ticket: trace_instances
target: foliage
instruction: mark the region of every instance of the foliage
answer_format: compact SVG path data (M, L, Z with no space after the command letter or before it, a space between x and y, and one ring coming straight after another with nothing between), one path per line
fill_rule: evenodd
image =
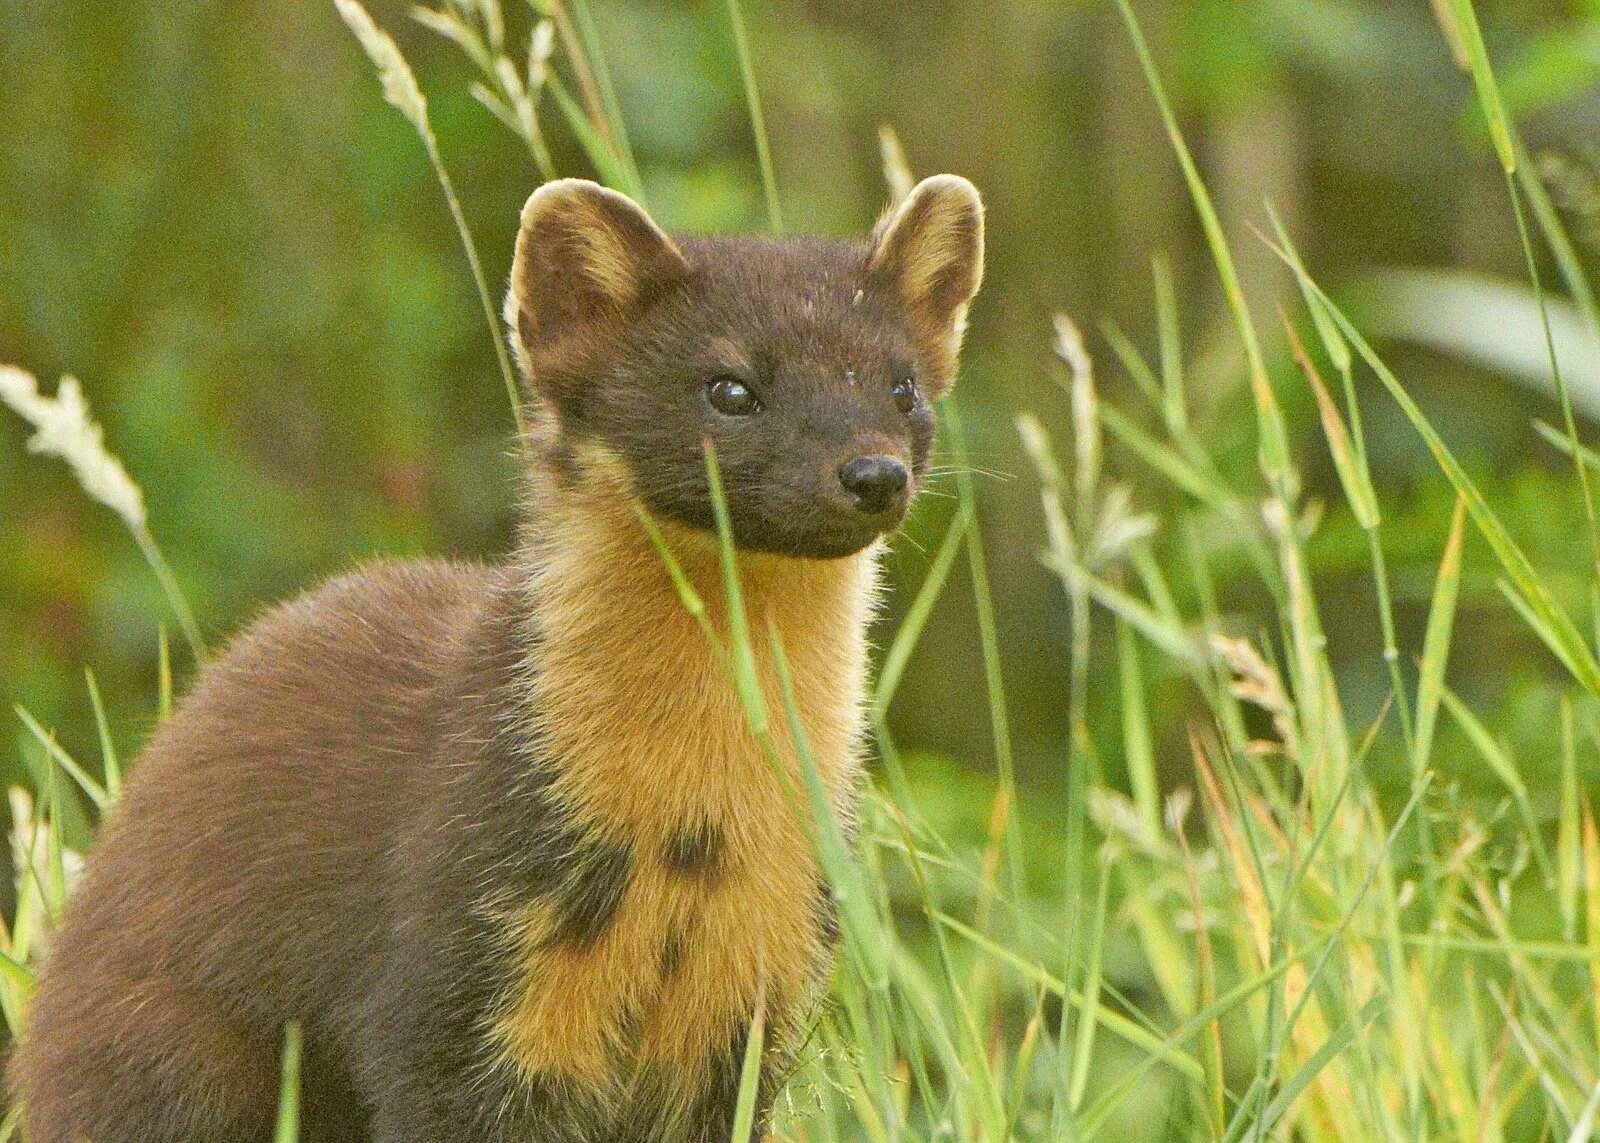
M1154 361L1113 322L1102 333L1121 374L1106 382L1072 321L1057 320L1051 388L992 381L1004 352L978 347L979 392L1031 393L1014 427L1054 598L1010 594L1017 527L974 477L1011 419L968 397L946 415L950 495L919 522L933 541L887 641L870 710L882 778L869 797L859 851L847 849L814 782L795 794L840 901L846 939L832 999L778 1112L777 1135L793 1139L1179 1137L1587 1139L1600 1113L1600 837L1588 792L1600 730L1600 551L1575 341L1600 339L1584 251L1558 208L1582 204L1582 161L1562 164L1552 198L1522 136L1581 87L1595 13L1539 37L1497 77L1472 0L1437 0L1431 43L1461 66L1476 133L1494 164L1504 266L1519 268L1549 396L1544 462L1507 449L1508 425L1536 441L1526 410L1498 389L1441 402L1449 370L1364 334L1369 321L1402 334L1380 288L1340 293L1321 270L1338 238L1370 245L1358 226L1306 237L1293 212L1247 209L1211 179L1184 126L1194 107L1239 109L1241 75L1278 91L1289 58L1356 76L1395 62L1375 48L1388 9L1261 0L1241 22L1204 3L1159 16L1195 52L1169 94L1144 7L1117 0L1117 11L1178 165L1159 185L1189 194L1226 317L1217 336L1186 344L1200 273L1154 260ZM613 81L589 5L544 0L523 41L494 0L452 0L418 19L476 70L475 98L516 135L544 174L581 159L614 186L675 201L618 112L632 76ZM100 777L30 714L22 719L32 792L11 795L18 898L0 945L0 1010L13 1028L31 990L31 960L70 888L87 815L112 803L122 782L115 735L90 675ZM426 105L399 48L350 0L340 0L442 181L481 293L488 289ZM783 147L754 97L764 64L733 3L724 80L749 109L769 215L778 224ZM738 604L738 571L722 511L726 588L735 630L726 660L758 737L803 736L790 701L769 710ZM960 735L919 734L937 668L969 696ZM977 740L996 776L927 748ZM951 610L967 610L973 654L948 656ZM906 182L904 152L891 132L883 148L891 186ZM1448 126L1414 120L1423 149L1447 150ZM283 1131L292 1133L295 1051L286 1049ZM1413 277L1412 317L1441 296ZM1571 320L1551 318L1555 279L1571 299ZM996 314L994 336L1044 342ZM1067 698L1065 719L1045 717L1040 692ZM753 220L754 180L728 221ZM1018 690L1016 660L1049 682ZM1020 632L1065 631L1041 650ZM163 640L160 708L172 694ZM1278 281L1281 322L1263 320ZM1448 350L1450 323L1429 325Z

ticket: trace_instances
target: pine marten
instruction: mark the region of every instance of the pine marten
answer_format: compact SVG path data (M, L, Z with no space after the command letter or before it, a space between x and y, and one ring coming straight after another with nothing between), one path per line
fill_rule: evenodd
M30 1143L249 1143L271 1137L286 1023L303 1026L302 1139L343 1143L726 1140L758 997L769 1033L759 1100L764 1118L820 989L839 928L802 820L756 741L727 672L680 598L636 508L653 518L727 639L705 441L718 457L768 701L782 709L766 632L780 632L806 737L838 816L851 818L860 766L867 624L875 609L878 552L927 474L938 399L952 386L966 313L982 275L983 205L964 178L926 179L864 241L668 236L628 197L579 179L543 185L523 209L505 314L530 409L525 500L515 554L497 566L428 561L368 565L270 612L233 641L153 737L103 830L41 970L39 989L10 1070ZM779 766L801 781L794 743L782 742Z

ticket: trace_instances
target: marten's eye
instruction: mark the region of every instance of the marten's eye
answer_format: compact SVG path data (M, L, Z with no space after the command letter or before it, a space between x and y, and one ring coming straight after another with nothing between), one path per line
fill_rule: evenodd
M733 376L723 375L713 379L707 386L708 399L715 410L727 416L747 416L760 412L762 405L756 395L747 384Z
M903 377L894 382L891 390L897 409L904 414L908 414L916 409L920 401L920 394L913 378Z

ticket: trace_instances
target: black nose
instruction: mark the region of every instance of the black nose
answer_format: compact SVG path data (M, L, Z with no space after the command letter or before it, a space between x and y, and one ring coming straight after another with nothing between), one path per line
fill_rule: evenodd
M899 500L908 482L907 468L896 458L884 455L869 455L854 458L841 465L838 471L841 483L852 496L861 511L876 515L894 506Z

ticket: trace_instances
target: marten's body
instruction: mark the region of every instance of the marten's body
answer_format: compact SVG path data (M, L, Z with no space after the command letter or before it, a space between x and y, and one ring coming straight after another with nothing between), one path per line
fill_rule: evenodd
M948 382L981 234L971 189L947 179L910 201L869 246L673 244L626 200L583 183L554 184L529 200L508 309L534 401L528 504L517 555L501 567L417 563L370 566L266 615L213 663L148 748L100 839L50 954L13 1070L31 1143L248 1143L271 1136L284 1026L299 1021L304 1031L302 1138L332 1143L507 1140L708 1142L728 1137L749 1027L759 1007L769 1029L762 1106L801 1035L837 933L831 899L784 783L758 748L724 666L681 600L636 511L651 513L727 639L703 471L695 482L690 458L709 435L724 463L747 604L770 703L782 708L766 642L776 630L789 660L805 736L837 814L850 818L859 757L866 624L875 600L876 535L897 522L926 463L932 421L923 401L902 402L900 354L917 363L933 396ZM666 356L692 357L698 345L734 362L683 394L643 392ZM715 321L716 290L759 302L758 272L783 305ZM783 396L799 406L803 373L818 387L797 423L753 413ZM940 315L917 309L951 259L964 260ZM780 735L780 769L801 784L794 742ZM816 414L835 365L836 426ZM817 491L817 464L850 492ZM670 424L709 399L702 423ZM858 371L886 392L858 394Z

